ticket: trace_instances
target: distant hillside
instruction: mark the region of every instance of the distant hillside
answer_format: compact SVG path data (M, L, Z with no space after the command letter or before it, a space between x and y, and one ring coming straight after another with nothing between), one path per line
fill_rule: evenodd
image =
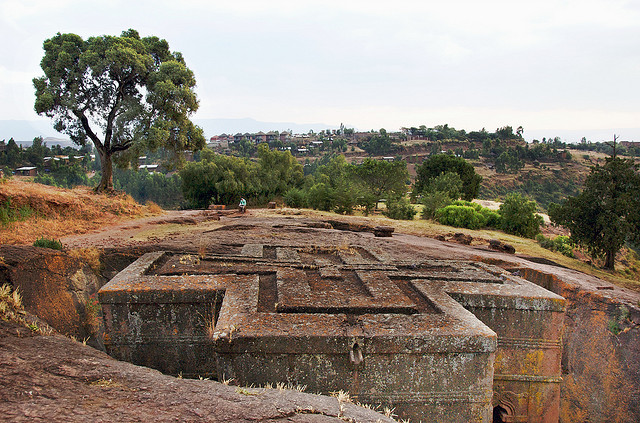
M42 136L43 138L50 137L66 140L66 142L71 142L66 135L61 134L54 130L50 121L46 120L0 120L0 140L8 140L12 137L16 142L25 141L31 142L35 137Z
M273 131L292 131L296 133L308 133L310 129L316 132L328 129L339 129L339 126L317 123L271 122L264 122L249 118L240 119L193 119L194 123L203 128L206 138L224 133L230 134L241 133L251 133ZM68 136L61 134L54 130L50 121L46 120L0 120L0 140L8 140L12 138L20 144L29 145L35 137L42 136L43 138L52 137L47 141L47 145L59 144L63 147L73 145Z
M243 118L241 119L193 119L194 123L203 128L206 137L208 138L212 136L221 134L250 133L273 131L291 131L295 133L308 133L310 129L316 132L328 129L339 129L339 126L316 123L301 124L292 122L264 122L249 118Z

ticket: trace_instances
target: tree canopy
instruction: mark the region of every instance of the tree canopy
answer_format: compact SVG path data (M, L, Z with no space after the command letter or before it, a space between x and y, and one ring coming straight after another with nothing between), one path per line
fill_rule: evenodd
M406 192L409 175L406 162L402 160L392 161L370 159L366 157L362 164L352 166L352 171L355 175L371 192L375 196L377 201L385 195L389 196L403 196Z
M387 132L384 128L381 128L378 134L373 135L369 137L369 139L362 143L362 148L370 155L374 155L387 154L393 151L394 147L389 136Z
M187 67L181 53L170 51L167 41L154 36L141 38L137 31L130 29L117 36L102 35L84 40L76 34L58 34L43 43L45 54L40 64L45 76L32 79L36 90L35 111L53 119L55 130L68 134L77 145L85 145L88 139L95 145L101 161L102 177L96 191L108 191L113 189L112 165L113 155L124 162L135 158L144 150L153 150L162 147L175 152L201 149L205 144L202 130L191 122L189 116L199 108L194 89L196 82L192 71Z
M575 197L569 197L562 205L552 204L548 207L551 221L570 229L572 241L586 248L595 257L605 257L604 268L615 269L615 255L627 241L640 242L640 176L637 165L631 160L614 156L607 158L603 166L596 165L591 171L585 182L583 191Z
M458 174L463 183L462 190L462 199L469 201L473 200L477 195L482 177L476 173L472 165L463 158L445 154L435 154L415 169L417 173L415 187L415 192L421 192L425 190L429 187L431 180L447 172L454 172Z
M540 227L544 222L542 217L536 213L537 206L535 202L518 193L510 193L500 206L499 211L501 218L500 228L508 233L529 238L534 238L540 231Z

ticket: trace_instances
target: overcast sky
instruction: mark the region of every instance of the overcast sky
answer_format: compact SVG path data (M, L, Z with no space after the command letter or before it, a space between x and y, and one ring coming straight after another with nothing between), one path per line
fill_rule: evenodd
M259 120L338 125L342 122L363 130L409 126L448 124L463 130L494 130L502 125L523 126L526 134L544 130L614 130L624 138L640 140L640 120L640 1L599 0L473 1L281 0L81 1L69 0L0 0L0 119L35 119L32 78L41 75L42 42L58 32L72 32L85 37L104 34L119 35L124 29L135 28L142 36L156 35L167 40L174 51L180 51L195 74L200 105L196 118L253 118Z

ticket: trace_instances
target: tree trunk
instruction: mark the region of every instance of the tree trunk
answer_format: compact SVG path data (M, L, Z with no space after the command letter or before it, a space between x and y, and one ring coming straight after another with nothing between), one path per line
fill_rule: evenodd
M616 252L611 250L606 252L606 255L604 267L605 269L614 270L615 266L615 258Z
M95 190L98 193L108 193L114 191L113 184L112 161L112 154L110 153L98 150L101 162L101 169L102 173L101 180L99 184Z

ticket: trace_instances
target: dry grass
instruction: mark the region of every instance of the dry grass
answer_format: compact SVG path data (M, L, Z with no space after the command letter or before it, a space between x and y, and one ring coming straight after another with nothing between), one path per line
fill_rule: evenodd
M0 228L0 244L30 244L40 238L57 239L69 235L86 233L96 229L130 219L161 214L164 211L154 204L143 206L134 201L129 195L123 194L112 195L96 194L89 187L79 187L69 190L23 181L13 178L0 185L0 205L10 201L11 207L16 209L27 208L33 211L31 216L23 220L10 223Z
M100 261L100 250L94 247L90 247L88 248L83 248L73 249L68 251L69 256L70 256L85 262L96 272L100 270L102 265Z
M18 290L12 290L12 286L5 284L0 287L0 318L11 321L20 321L20 316L24 313L21 296Z
M32 331L44 335L49 335L53 334L53 330L45 323L41 328L37 322L27 316L27 314L24 310L22 302L22 298L18 290L13 290L9 284L3 284L0 288L0 319L16 323L26 327Z

